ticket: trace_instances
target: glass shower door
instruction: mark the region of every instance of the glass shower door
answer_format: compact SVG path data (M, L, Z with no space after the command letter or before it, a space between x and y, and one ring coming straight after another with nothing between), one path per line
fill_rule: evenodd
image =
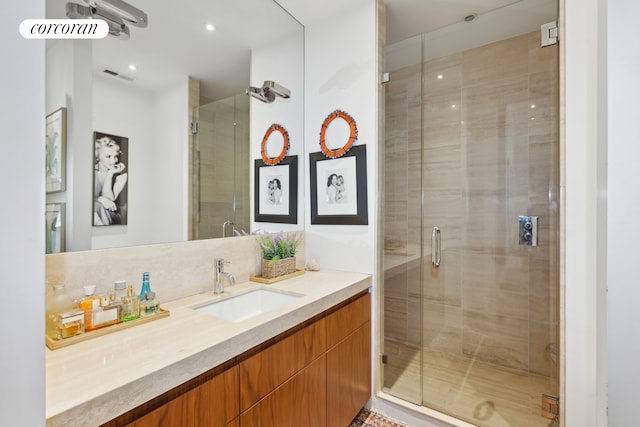
M234 231L249 230L249 99L244 93L200 106L194 113L198 124L194 137L193 176L194 239L203 239L235 236Z
M540 31L533 31L500 40L443 54L442 46L433 42L434 34L427 34L390 47L386 52L390 82L385 85L385 149L384 354L384 391L402 399L446 413L479 426L547 427L556 421L542 416L543 399L548 403L558 396L558 369L557 362L559 273L558 269L559 175L558 125L558 46L540 47ZM519 216L538 216L538 246L520 245Z

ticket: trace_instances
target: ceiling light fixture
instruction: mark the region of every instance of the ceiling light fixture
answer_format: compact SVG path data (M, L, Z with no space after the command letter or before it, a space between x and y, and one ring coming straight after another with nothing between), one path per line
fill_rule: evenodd
M215 30L215 26L211 24L206 24L205 28L207 28L205 29L209 31L213 31Z
M136 71L137 69L137 67L133 64L129 65L128 68L132 71Z

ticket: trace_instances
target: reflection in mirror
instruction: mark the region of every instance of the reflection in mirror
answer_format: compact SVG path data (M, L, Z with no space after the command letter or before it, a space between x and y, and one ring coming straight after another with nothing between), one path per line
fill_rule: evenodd
M250 155L249 126L249 98L244 93L200 106L194 110L193 116L198 124L197 132L194 128L194 135L192 171L193 196L192 201L192 213L193 239L201 239L234 236L236 230L241 233L250 229L249 179L250 177L248 160Z
M46 203L66 205L65 248L73 251L233 236L235 232L251 232L249 171L252 166L250 139L250 98L244 92L252 84L274 80L286 88L291 84L267 70L286 68L289 74L302 76L303 27L273 0L245 0L238 2L223 0L186 0L171 7L154 0L128 0L130 4L148 15L148 26L128 26L128 39L113 37L97 40L48 40L46 52L46 111L50 113L62 107L67 108L67 181L65 190L47 192ZM127 225L93 226L93 207L94 131L128 138ZM65 19L66 3L86 5L82 0L47 0L47 19ZM279 45L277 41L299 39L300 52L292 55L265 55L265 50ZM270 74L255 76L256 82L250 82L250 68L256 51L260 52L261 69ZM292 101L279 95L277 103L267 106L271 114L281 115L282 104ZM279 120L299 121L303 119L278 116Z

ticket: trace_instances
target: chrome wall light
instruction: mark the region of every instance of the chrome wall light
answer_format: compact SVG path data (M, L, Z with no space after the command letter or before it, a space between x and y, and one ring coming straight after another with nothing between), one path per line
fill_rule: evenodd
M259 88L251 86L246 89L246 94L259 100L266 103L270 103L275 100L276 96L284 98L289 98L291 93L290 90L284 87L273 81L264 81L263 86Z
M66 3L66 16L73 19L103 19L109 25L109 35L119 39L126 40L130 38L128 24L143 28L148 26L148 18L146 13L121 0L83 0L90 6L84 6L74 3Z
M145 28L148 24L148 18L146 13L139 9L121 0L83 0L90 6L98 11L102 11L118 17L124 21L124 23L138 27Z

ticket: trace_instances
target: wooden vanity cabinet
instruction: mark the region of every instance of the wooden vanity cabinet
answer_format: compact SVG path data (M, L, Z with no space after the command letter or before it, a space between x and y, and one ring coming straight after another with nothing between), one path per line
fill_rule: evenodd
M253 406L240 415L239 427L297 427L301 426L310 427L328 427L326 420L326 356L323 354Z
M237 426L237 418L239 414L238 399L238 366L228 362L196 378L183 384L160 396L102 425L101 427L222 427Z
M282 339L277 339L273 342L268 342L245 354L239 362L240 402L240 412L244 411L274 390L326 351L325 324L324 319L321 319Z
M334 307L219 366L206 373L107 423L101 427L218 427L300 427L346 427L367 402L371 395L371 349L370 294L366 291Z
M359 412L371 396L371 348L370 293L345 306L326 318L328 350L327 354L327 426L347 426Z
M309 426L336 427L347 426L367 402L371 394L371 365L370 294L366 293L345 304L329 310L307 327L282 341L267 347L240 364L240 384L241 404L240 427L266 427L270 426L287 427ZM251 399L243 399L242 395L251 395Z

